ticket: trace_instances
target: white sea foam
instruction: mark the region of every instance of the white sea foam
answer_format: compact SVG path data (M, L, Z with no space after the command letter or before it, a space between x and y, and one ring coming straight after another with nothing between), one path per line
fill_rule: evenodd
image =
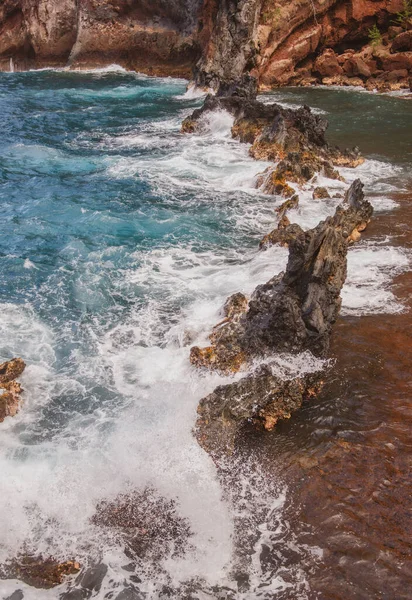
M404 307L391 290L391 284L394 277L399 274L411 268L411 254L407 249L369 242L355 246L350 249L348 256L348 277L342 292L343 306L343 313L360 315L371 314L388 314L402 312Z
M254 187L255 176L267 166L248 157L248 147L231 139L232 117L220 111L204 120L205 132L185 137L178 132L183 115L101 137L98 142L84 136L73 142L84 147L150 149L148 156L106 157L105 169L109 177L143 179L164 201L173 201L181 189L195 189L195 202L229 206L240 236L256 239L256 247L219 248L211 243L205 251L183 242L177 246L134 251L127 267L113 274L115 291L125 300L138 288L146 300L140 304L133 304L121 322L44 323L30 306L2 305L0 313L1 354L4 360L20 354L29 364L21 380L25 389L23 409L16 418L4 422L0 452L0 469L4 483L0 497L0 528L7 533L0 542L0 563L23 547L64 559L74 556L82 562L90 555L110 566L99 599L126 580L121 539L89 522L99 500L115 498L119 493L152 487L167 499L176 499L178 514L189 520L193 549L182 558L167 557L158 563L155 577L153 564L141 565L141 588L151 600L158 597L161 584L175 585L199 576L205 580L205 591L215 584L236 588L231 571L236 566L235 543L243 519L253 536L247 567L252 591L235 593L238 600L278 593L291 584L278 573L263 572L260 557L263 547L275 548L287 538L287 525L282 517L286 491L275 480L258 472L255 465L243 463L231 471L230 497L224 499L213 462L200 448L192 435L198 400L229 379L215 374L200 374L189 365L187 344L206 343L211 326L221 319L221 309L227 296L240 290L249 296L255 287L285 268L288 250L275 246L264 252L257 251L258 238L276 225L274 208L282 200L260 194ZM409 267L409 254L386 243L364 242L350 250L348 279L343 292L343 311L356 315L402 310L390 288L393 276ZM90 253L80 241L68 244L63 254L77 274L72 290L80 306L94 307L101 302L98 276L91 267L102 262L103 254ZM311 199L313 184L300 191L300 207L290 217L308 228L334 212L340 198L318 201ZM344 174L349 182L360 174L380 192L372 201L386 211L385 195L392 167L369 160L364 166ZM288 378L326 366L304 353L296 357L281 355L271 359L272 370L279 376ZM38 592L19 582L2 582L2 594L23 588L26 599L57 598L62 589ZM78 328L90 341L90 347L77 348L72 331ZM37 429L45 410L54 428L54 435ZM58 289L53 279L47 283L59 303L63 304L65 291ZM34 146L27 153L46 161L50 154ZM326 181L329 188L342 194L348 184ZM68 340L74 344L65 358L59 357L60 347ZM321 551L296 546L293 539L287 542L302 555ZM304 571L298 567L294 578L305 589ZM118 250L110 247L103 252L106 259ZM99 403L94 403L94 387L99 387ZM155 152L167 147L166 157Z

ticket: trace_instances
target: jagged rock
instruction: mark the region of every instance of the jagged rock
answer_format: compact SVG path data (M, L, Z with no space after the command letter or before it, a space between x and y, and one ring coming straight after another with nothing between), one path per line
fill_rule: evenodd
M191 349L191 361L194 365L227 372L239 370L245 363L251 366L256 358L268 358L272 352L298 352L309 350L317 356L326 356L332 327L340 310L340 293L346 277L348 244L365 228L373 213L372 205L364 198L362 183L357 179L347 191L343 202L336 210L335 214L311 230L304 232L295 224L276 230L277 235L283 235L294 228L295 233L289 243L289 259L286 272L274 277L267 283L256 288L249 302L249 310L236 321L232 321L216 329L210 337L212 346L202 349L195 347ZM280 419L288 419L309 397L317 395L323 384L321 371L288 380L280 379L273 372L269 361L238 381L218 387L199 403L195 434L200 445L215 458L233 451L236 439L245 424L252 423L268 430L272 429Z
M329 199L330 197L330 195L326 187L316 187L313 191L313 198L316 199Z
M296 239L296 237L303 234L303 231L299 225L295 224L289 224L284 227L279 227L268 234L264 236L259 245L260 250L265 249L271 246L277 244L288 247L292 241Z
M279 216L279 219L282 220L285 215L286 212L293 209L297 208L299 204L299 196L296 194L291 198L282 203L277 209L276 207L276 212Z
M70 560L62 563L57 561L52 557L45 558L41 556L25 555L20 555L14 559L0 566L0 579L18 579L35 588L48 589L59 585L64 581L67 576L75 574L80 570L80 566L78 562L74 560Z
M238 317L246 311L248 304L248 300L244 294L238 292L229 297L226 302L223 308L224 315L228 319L232 319Z
M276 276L266 283L257 287L249 302L249 310L238 321L225 324L215 329L210 337L211 346L204 348L192 347L190 357L192 364L228 373L238 371L244 364L278 351L297 352L309 350L317 356L326 356L331 332L341 306L340 293L346 277L348 244L366 227L374 211L371 205L364 197L362 183L357 179L347 191L343 203L337 208L334 216L327 219L311 230L304 232L295 231L289 242L289 257L286 272ZM278 231L277 236L290 232L293 225Z
M0 364L0 423L3 422L6 417L16 415L19 409L20 401L20 395L22 391L21 385L14 380L22 374L25 368L25 364L23 360L19 358L16 358Z
M339 174L334 174L333 165L356 166L363 161L358 151L347 151L343 153L337 148L332 148L326 143L325 134L328 124L324 118L313 113L309 107L304 106L296 110L284 108L277 104L265 105L251 98L253 91L253 85L243 79L237 85L223 86L215 96L209 95L201 108L197 109L183 121L182 132L189 133L202 130L205 126L204 115L217 110L226 110L235 117L232 129L232 136L242 142L251 144L250 155L259 160L280 161L274 170L267 175L264 181L264 188L267 193L276 193L288 197L292 196L295 192L286 181L302 183L311 179L315 173L324 170L339 178ZM237 88L246 92L237 94ZM223 95L228 89L232 95Z
M234 383L217 387L214 392L200 401L198 408L198 416L195 433L199 443L206 451L215 456L232 453L237 434L246 423L253 423L262 427L266 430L272 430L280 419L288 419L302 404L307 399L317 394L321 387L322 382L320 373L284 381L273 374L270 365L263 365L250 375Z
M16 358L9 361L0 364L0 384L8 383L20 376L23 372L25 368L25 364L23 360L19 358Z

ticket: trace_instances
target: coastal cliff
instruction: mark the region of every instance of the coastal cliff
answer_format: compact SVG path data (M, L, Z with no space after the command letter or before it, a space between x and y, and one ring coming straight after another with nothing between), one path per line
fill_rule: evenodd
M297 85L325 84L358 85L382 90L408 88L412 70L412 6L410 0L284 0L181 0L149 2L145 0L61 0L5 0L0 8L0 69L5 71L52 66L81 68L104 66L115 63L130 69L154 75L193 77L198 85L216 88L222 80L236 81L247 71L259 81L261 89L290 84Z

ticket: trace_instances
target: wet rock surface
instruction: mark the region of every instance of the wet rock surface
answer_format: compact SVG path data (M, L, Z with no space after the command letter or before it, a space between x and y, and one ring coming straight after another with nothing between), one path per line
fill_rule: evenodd
M23 360L19 358L16 358L0 364L0 423L3 422L6 417L16 415L19 409L20 403L20 395L22 391L21 385L16 380L23 372L25 368L25 364Z
M372 206L364 197L362 183L357 179L348 190L343 203L338 207L334 215L311 230L305 232L295 224L276 231L277 239L266 237L265 244L287 240L289 247L289 258L286 272L276 276L267 283L257 287L250 299L247 312L218 326L210 336L211 346L204 348L192 347L190 354L192 365L232 374L246 365L252 366L254 360L270 357L275 352L297 353L309 350L314 356L327 357L332 329L339 313L341 304L340 294L346 277L348 244L357 239L370 221L373 211ZM266 430L272 429L280 419L288 419L308 398L316 396L322 385L322 373L312 374L290 380L280 379L271 372L270 361L238 381L217 388L199 403L196 435L200 444L212 455L231 452L238 434L246 423L260 424Z
M225 372L237 371L243 363L249 362L256 357L264 357L273 352L301 352L307 349L317 356L327 356L331 331L340 310L340 293L346 277L347 248L354 235L365 229L371 218L373 211L372 206L364 197L362 183L357 179L347 191L344 201L337 209L334 215L305 233L298 226L290 225L285 228L284 235L288 235L289 257L286 272L276 276L266 283L257 287L250 299L248 311L237 322L231 321L216 329L210 337L212 346L202 349L195 347L191 349L191 362L197 366L207 367ZM276 236L283 235L277 230Z
M18 579L31 586L37 588L47 589L55 587L65 581L66 577L78 573L80 566L78 562L74 560L70 560L65 562L59 562L52 557L46 557L30 555L21 555L12 560L0 566L0 579Z
M178 513L176 503L172 500L167 500L158 495L154 490L146 489L145 491L121 495L111 501L103 501L98 504L95 514L92 518L92 523L100 527L109 528L118 535L125 548L125 554L132 560L143 557L158 560L166 555L178 556L184 552L188 547L191 534L189 525Z

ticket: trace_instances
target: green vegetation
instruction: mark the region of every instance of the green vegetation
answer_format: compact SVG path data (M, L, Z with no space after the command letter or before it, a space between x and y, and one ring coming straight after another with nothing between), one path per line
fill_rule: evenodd
M410 20L412 20L412 0L404 0L403 5L404 6L403 10L399 12L396 14L395 23L403 27L405 27Z
M372 28L368 30L370 43L373 47L380 45L382 42L382 37L381 33L376 24L372 27Z
M281 15L281 11L280 7L270 7L272 8L268 8L262 13L262 17L261 19L263 24L267 24L270 23L277 27Z

